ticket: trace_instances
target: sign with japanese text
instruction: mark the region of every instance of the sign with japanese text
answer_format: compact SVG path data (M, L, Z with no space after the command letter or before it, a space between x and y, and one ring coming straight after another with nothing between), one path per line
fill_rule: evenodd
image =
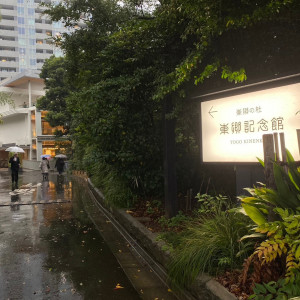
M201 103L203 162L257 162L257 157L263 159L263 152L262 135L273 133L284 133L286 147L298 161L299 153L296 129L300 129L300 83L294 84L259 91L242 94L209 101Z

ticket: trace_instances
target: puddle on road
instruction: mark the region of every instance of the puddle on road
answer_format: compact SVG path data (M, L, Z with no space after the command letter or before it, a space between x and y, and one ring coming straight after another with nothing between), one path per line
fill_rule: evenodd
M140 298L99 233L85 212L83 201L88 195L83 186L71 181L65 176L57 181L57 176L51 174L49 182L43 185L29 196L20 195L18 202L22 202L31 197L31 199L50 200L56 197L66 200L72 200L68 203L40 205L16 205L9 207L0 207L0 280L2 284L0 291L0 299L127 299L134 300ZM9 185L6 179L6 183L0 182L1 195L0 202L7 201L4 197L4 188L9 201ZM36 176L30 173L32 183L37 183L39 179L39 171ZM25 174L23 174L23 181L26 182Z

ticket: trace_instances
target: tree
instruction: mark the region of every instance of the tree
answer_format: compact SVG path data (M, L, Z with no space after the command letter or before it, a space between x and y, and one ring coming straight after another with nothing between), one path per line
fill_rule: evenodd
M0 92L0 105L10 104L10 105L14 106L14 103L10 95L6 93L2 92ZM3 123L2 116L0 113L0 124Z
M45 95L38 99L37 104L38 109L49 111L47 112L46 119L52 127L62 126L64 130L56 133L59 135L66 134L68 131L71 116L67 108L66 99L70 94L72 90L72 86L67 82L66 77L65 60L61 57L57 58L53 56L46 60L41 71L40 77L44 79L46 92L45 91Z
M187 164L187 158L196 157L199 145L197 138L196 120L198 116L193 103L188 97L197 89L218 88L245 81L247 77L253 80L268 78L295 71L298 67L294 62L300 51L298 28L300 7L299 0L260 0L255 2L248 0L202 0L161 0L154 11L144 9L143 1L128 0L129 5L119 6L117 1L88 0L84 1L74 0L55 6L49 6L47 12L53 20L62 20L69 26L73 27L74 31L55 40L66 53L65 64L67 78L74 86L74 91L67 101L72 117L71 133L77 144L77 150L87 169L91 165L94 157L114 169L138 195L147 195L162 194L163 145L162 118L165 99L171 99L173 107L165 118L177 120L176 133L177 155L180 159L178 169L187 171L185 178L190 178L189 165L195 165L192 160ZM183 182L181 176L182 192L189 188L190 181ZM87 152L82 150L82 145L86 146Z

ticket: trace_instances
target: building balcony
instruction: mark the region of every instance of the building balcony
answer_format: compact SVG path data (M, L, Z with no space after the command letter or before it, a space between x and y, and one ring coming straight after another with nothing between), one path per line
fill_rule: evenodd
M0 71L0 78L6 78L14 76L18 73L14 72L6 72Z
M42 43L44 44L38 44L38 42L36 45L36 49L51 50L55 49L54 48L54 45L50 44Z
M44 63L37 63L37 69L42 69Z
M4 36L17 37L18 35L18 31L14 30L10 30L0 29L0 36ZM2 41L1 44L2 46Z
M36 33L35 36L36 39L40 39L45 40L50 38L52 36L50 36L45 33Z
M43 53L36 53L36 59L45 59L49 58L49 56L53 55L51 53L47 53L45 52Z
M19 63L15 61L5 61L1 60L1 57L0 59L0 71L2 67L3 68L13 68L18 69L19 67Z
M10 26L8 27L14 26L11 24L16 24L18 23L13 20L9 20L5 19L2 18L0 22L0 25L3 26ZM2 15L4 15L3 13ZM10 14L9 16L11 16Z
M17 108L10 108L9 110L2 112L1 113L3 119L7 118L8 117L14 116L22 114L28 114L29 108L27 108L21 107L23 108L17 107L19 108L15 107Z
M52 30L52 26L51 24L41 23L35 23L35 28L37 29L44 30L49 31L47 30Z
M16 41L5 40L0 38L0 41L1 47L16 47L18 46L18 42ZM9 51L12 52L16 52L14 51Z
M28 97L28 92L27 88L23 88L9 87L3 86L0 88L0 92L4 92L10 94L12 98L19 98L25 96L23 97ZM33 101L37 98L43 96L45 93L46 92L42 89L40 90L33 87L32 88L31 93L32 97L32 101ZM21 105L24 103L22 102L18 104ZM14 75L16 75L15 72Z
M3 57L13 57L17 59L18 57L19 59L19 55L18 52L14 51L7 50L0 50L0 56ZM0 48L1 49L1 45Z
M17 16L17 10L10 10L1 8L1 13L2 15L13 16ZM1 5L3 1L1 1L0 4Z

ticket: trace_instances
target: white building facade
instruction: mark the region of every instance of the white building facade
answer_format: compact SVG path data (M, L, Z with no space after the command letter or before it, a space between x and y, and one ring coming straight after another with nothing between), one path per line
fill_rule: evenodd
M51 42L51 37L59 35L63 32L67 31L61 22L53 22L46 16L41 15L43 9L39 6L42 0L0 0L0 81L25 71L29 71L39 74L42 68L44 61L52 55L58 56L62 56L62 51ZM54 2L56 3L60 1L47 0L42 1L47 3Z
M8 160L8 153L4 150L10 146L18 146L24 149L25 152L22 157L25 164L24 167L36 169L37 162L41 160L41 155L48 154L54 157L57 149L57 141L54 133L57 128L52 128L45 119L47 112L38 110L35 105L38 98L45 94L44 85L44 81L37 74L25 73L21 73L12 78L8 78L0 83L0 92L8 94L15 104L7 104L0 106L0 111L2 122L0 125L0 167L4 167Z

